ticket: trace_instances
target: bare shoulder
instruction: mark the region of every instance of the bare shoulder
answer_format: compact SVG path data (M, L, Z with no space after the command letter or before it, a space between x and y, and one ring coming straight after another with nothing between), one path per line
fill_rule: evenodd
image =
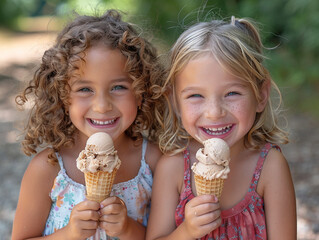
M50 179L55 178L60 168L58 163L54 164L48 162L48 159L49 149L45 149L37 154L31 161L27 169L26 173L32 173L32 176L37 177L45 176L45 179L49 180Z
M45 149L39 153L32 159L27 168L25 172L24 176L22 180L21 187L24 189L34 188L38 191L37 195L40 195L43 191L44 196L48 196L50 192L53 185L54 180L59 172L60 168L58 163L52 164L48 162L48 156L49 150Z
M178 191L180 191L182 187L183 183L184 169L184 161L182 153L171 156L167 155L163 155L159 160L156 169L155 174L155 178L160 178L163 182L166 178L170 183L177 183L176 186L178 189Z
M284 155L279 151L273 148L272 148L267 155L266 159L265 160L261 174L260 179L257 190L262 192L263 193L266 189L267 188L271 188L279 183L284 183L282 180L283 178L287 180L287 181L291 181L291 175L289 166L287 161Z
M179 169L184 169L184 161L183 156L180 152L180 154L170 155L165 154L161 156L160 161L159 159L158 165L161 169L169 171L175 171Z
M273 148L272 148L269 152L265 160L262 172L261 177L265 178L266 182L271 181L275 181L279 180L273 178L279 178L285 174L289 174L290 176L290 171L288 163L283 153Z
M265 160L263 168L260 177L259 183L257 188L257 192L263 197L266 193L272 192L276 189L279 191L291 191L291 197L294 193L294 189L290 169L287 161L283 153L273 148L269 152Z
M15 239L21 239L38 236L41 236L44 229L46 220L48 216L51 206L50 194L54 180L58 173L59 169L59 165L57 164L53 165L48 162L48 156L49 150L47 149L37 154L31 161L28 166L22 179L18 203L16 210L15 218L13 223L12 238Z
M145 160L149 165L153 173L154 171L155 173L155 169L158 161L162 155L162 154L158 146L159 145L153 144L155 143L148 142L145 155Z
M260 182L257 188L258 193L262 195L264 199L267 230L268 239L296 239L296 201L293 183L288 163L286 159L282 153L275 149L271 149L268 154L265 160L262 172L261 171Z

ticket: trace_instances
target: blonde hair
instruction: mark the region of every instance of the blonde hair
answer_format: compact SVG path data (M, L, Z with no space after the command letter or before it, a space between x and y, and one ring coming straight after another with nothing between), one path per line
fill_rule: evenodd
M142 98L142 105L138 110L136 118L134 122L125 132L128 136L135 140L142 138L142 133L147 131L149 140L155 141L154 133L156 126L154 119L153 112L155 103L152 98L151 86L164 74L164 70L157 57L156 49L136 31L132 24L122 21L119 11L113 10L109 10L100 16L78 16L62 30L58 36L54 45L44 53L41 64L35 73L33 78L28 84L21 94L16 97L16 101L18 105L22 106L32 99L34 104L31 110L28 121L25 128L25 137L22 143L23 151L29 156L36 153L38 147L50 146L51 150L49 156L49 162L57 162L54 152L59 150L63 147L74 144L74 135L77 131L70 118L67 110L69 103L70 88L68 81L74 72L78 70L79 66L78 62L83 60L83 56L86 50L92 46L102 43L107 47L111 49L118 49L127 58L125 70L133 81L133 90L135 95Z
M175 96L175 77L186 65L191 60L208 53L212 54L219 63L223 67L242 80L247 82L251 85L257 101L261 100L260 90L265 83L269 81L274 91L277 92L279 99L278 108L273 108L270 97L265 108L262 112L256 114L256 118L251 130L245 135L245 145L250 148L257 149L261 147L267 142L278 144L283 144L288 143L288 133L278 125L278 121L279 107L281 103L281 96L280 91L263 64L264 56L262 51L263 47L257 28L251 20L245 19L236 19L232 16L231 23L220 20L215 20L208 22L201 22L194 25L184 32L178 39L172 48L170 54L170 62L167 77L160 85L161 90L158 97L162 99L162 104L157 106L157 119L162 128L158 134L160 149L165 153L170 153L174 154L182 151L186 147L190 137L182 125L180 117L176 114L177 108Z

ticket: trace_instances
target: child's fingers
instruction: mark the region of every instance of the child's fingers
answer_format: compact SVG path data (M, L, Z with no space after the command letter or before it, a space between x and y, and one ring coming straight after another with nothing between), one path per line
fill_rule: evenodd
M210 223L215 221L219 219L221 211L220 210L216 210L216 211L205 212L199 215L196 211L194 213L195 217L195 221L197 221L198 225L203 226Z
M208 203L219 205L218 200L214 195L200 195L202 196L197 196L190 200L187 204L189 208L193 208L200 205Z
M75 208L79 211L90 210L98 211L100 208L100 204L97 202L88 200L84 200L86 201L81 202L74 207Z
M102 207L100 210L101 215L110 214L118 214L124 211L126 214L126 206L124 202L124 201L119 198L115 197L112 197L112 199L107 199L105 200L101 203ZM104 205L105 204L107 205Z
M198 196L189 201L186 205L186 211L190 212L188 213L190 214L194 214L198 216L199 216L205 213L219 209L219 205L218 200L215 196L211 195L200 195L202 196Z
M207 202L209 203L205 203L192 207L192 211L193 211L195 216L200 216L204 214L213 213L215 214L213 215L220 215L220 208L219 204L215 203L213 203Z
M99 227L99 223L100 222L91 220L89 221L81 221L79 224L80 228L84 230L92 230L97 229L98 225Z
M110 205L103 207L100 211L101 215L118 214L120 214L122 212L126 212L126 207L121 204L110 204Z
M100 221L101 224L103 222L110 223L116 224L114 223L119 223L121 219L119 215L117 214L115 215L105 215L101 216Z
M99 212L95 211L88 210L84 211L83 211L79 214L81 214L80 218L82 219L80 220L89 221L89 220L98 221L100 217L100 216Z
M73 219L77 219L87 221L89 220L98 221L100 215L98 211L100 206L99 203L91 201L85 201L76 205L73 209L71 213L70 220Z
M191 200L193 201L194 205L196 205L204 203L216 203L218 202L218 198L216 196L212 195L199 195L201 196L197 196Z
M115 204L115 203L119 204L123 204L125 205L124 201L121 198L114 196L110 197L109 197L102 201L101 204L102 206L106 206L110 204Z

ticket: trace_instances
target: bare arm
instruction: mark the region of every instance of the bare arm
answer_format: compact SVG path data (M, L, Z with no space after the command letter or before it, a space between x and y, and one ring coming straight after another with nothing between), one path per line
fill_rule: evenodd
M127 211L125 203L120 198L116 197L109 197L101 203L103 207L100 211L101 215L100 222L100 227L105 231L107 235L113 237L117 237L124 240L127 239L145 239L146 229L143 225L131 218L127 215ZM154 173L156 166L158 160L162 155L157 145L153 144L149 142L146 149L145 160L150 167L153 173Z
M155 176L153 185L151 213L147 229L146 240L161 239L184 239L182 240L193 239L203 236L219 226L220 222L220 217L219 204L216 204L215 197L207 195L193 198L186 206L185 220L181 225L176 228L175 221L175 210L179 201L180 190L183 184L184 164L182 155L171 157L163 156L159 162L156 168Z
M55 178L59 170L59 166L53 166L47 162L47 151L45 150L32 159L26 171L22 180L19 198L15 218L13 223L12 238L13 240L20 239L83 239L83 235L87 234L89 236L93 235L97 226L97 219L100 217L97 211L99 208L99 204L91 201L86 201L76 205L72 211L69 224L64 228L57 231L53 234L45 237L41 237L51 208L51 200L49 195Z
M263 191L265 206L265 210L267 229L267 233L268 239L273 240L279 239L282 240L286 239L288 240L297 239L296 212L296 205L294 188L288 164L281 152L272 149L269 153L265 162L261 177L261 180L263 184Z
M43 151L32 159L25 173L21 183L20 193L12 230L12 239L24 239L42 235L51 206L51 200L49 195L53 182L58 170L58 168L47 163L47 151Z
M152 191L152 200L150 217L148 223L147 231L147 235L146 239L155 239L173 232L176 227L175 224L175 220L174 216L176 207L178 203L179 197L179 190L181 186L183 177L183 160L176 157L167 157L163 156L158 162L154 176ZM171 173L175 172L175 174Z
M154 175L156 167L156 166L159 159L161 158L162 154L157 145L154 144L149 142L147 145L146 153L145 158L146 163L149 165Z

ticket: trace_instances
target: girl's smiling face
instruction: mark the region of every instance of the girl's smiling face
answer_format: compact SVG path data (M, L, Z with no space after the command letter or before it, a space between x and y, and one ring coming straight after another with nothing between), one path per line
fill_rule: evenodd
M176 76L175 91L177 106L184 128L194 139L197 136L203 140L214 137L222 138L228 143L230 147L239 142L243 143L244 137L250 130L255 120L256 113L263 110L264 104L258 103L251 87L248 83L236 77L225 70L215 59L212 55L206 54L190 61Z
M133 80L129 78L126 72L124 71L126 59L119 50L113 50L109 49L103 45L99 44L88 49L84 58L85 62L81 62L80 69L75 76L70 79L70 84L71 88L69 112L72 123L76 126L80 133L85 139L92 134L96 132L101 131L109 133L114 140L121 136L135 120L137 113L137 109L140 102L135 96L133 91L132 84Z

